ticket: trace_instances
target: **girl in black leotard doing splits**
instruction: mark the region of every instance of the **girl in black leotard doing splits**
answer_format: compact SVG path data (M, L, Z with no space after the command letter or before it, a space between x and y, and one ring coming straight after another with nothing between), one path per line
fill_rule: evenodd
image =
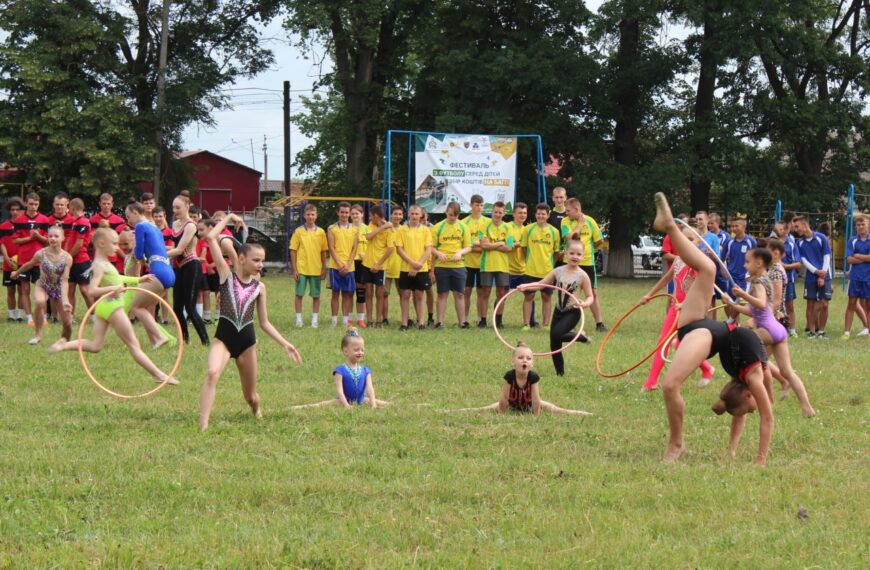
M732 331L723 323L706 318L717 268L713 261L686 237L675 222L670 208L664 195L658 192L655 197L657 212L653 228L669 235L679 257L693 269L697 271L697 275L682 304L678 322L678 338L681 342L663 382L663 392L670 430L669 439L664 456L666 462L677 461L684 451L683 428L685 404L680 391L683 382L703 361L719 353L723 368L732 378L722 391L719 400L712 408L718 415L727 411L733 416L729 444L729 452L733 458L745 424L746 414L758 410L760 418L760 438L755 464L763 466L768 453L774 425L771 379L767 366L767 358L758 336L748 329L738 327Z
M540 394L540 378L537 373L532 370L533 362L533 352L525 343L520 342L513 351L512 356L513 369L506 372L503 378L502 391L499 401L488 406L480 408L467 408L456 411L474 411L478 412L495 411L505 414L508 410L523 413L530 412L539 417L542 408L554 413L588 416L594 415L586 411L561 408L549 402L542 400Z
M220 318L208 358L208 371L200 393L200 430L207 430L217 384L223 371L231 358L235 359L245 399L256 417L261 418L260 398L256 390L257 369L256 342L253 323L255 307L261 329L281 346L293 362L301 363L301 357L297 349L282 336L268 320L265 285L258 280L265 260L265 252L259 244L243 244L239 251L235 272L231 271L223 257L218 239L229 222L241 223L241 219L231 213L207 233L207 239L220 281Z

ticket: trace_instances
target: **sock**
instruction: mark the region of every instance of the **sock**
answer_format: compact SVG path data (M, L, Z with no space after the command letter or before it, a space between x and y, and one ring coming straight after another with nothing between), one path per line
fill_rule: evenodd
M851 333L850 331L845 331L844 334L844 336L849 337Z
M344 316L343 319L343 323L346 328L349 325L351 318L350 316Z
M203 315L204 319L207 320L211 320L211 311L209 310L204 310Z
M331 322L332 326L336 326L338 317L334 315L331 318Z
M17 314L17 310L15 309L10 309L9 311L8 309L9 318L14 319L15 319Z
M358 321L364 321L365 317L365 313L363 312L358 312L357 315Z
M302 313L298 313L297 311L296 316L296 322L298 323L302 323L303 318L302 317Z
M196 310L197 314L201 317L203 316L203 304L201 303L197 303L196 306Z
M733 318L729 317L728 317L726 321L727 324L733 324L735 322Z
M27 314L26 317L28 323L31 322L33 322L33 319L31 314Z
M503 321L502 320L502 315L496 315L495 318L497 325L501 326Z
M316 313L312 315L312 325L314 325L318 324L318 314Z

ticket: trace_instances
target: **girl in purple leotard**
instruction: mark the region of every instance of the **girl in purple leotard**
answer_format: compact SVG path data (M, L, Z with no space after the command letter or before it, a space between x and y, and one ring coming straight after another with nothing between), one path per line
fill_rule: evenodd
M792 367L787 341L788 333L781 323L776 320L770 306L773 299L772 286L767 274L772 262L772 255L769 249L757 247L748 252L744 263L751 281L747 292L735 286L732 293L747 302L748 306L736 306L739 311L752 317L755 321L756 331L768 352L774 356L781 374L788 382L800 401L803 415L807 417L815 416L815 412L811 405L803 382Z

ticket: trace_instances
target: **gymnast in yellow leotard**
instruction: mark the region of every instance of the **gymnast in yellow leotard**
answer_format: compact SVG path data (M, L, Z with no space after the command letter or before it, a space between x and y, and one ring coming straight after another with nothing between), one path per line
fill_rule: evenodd
M94 324L94 336L92 340L59 341L48 348L52 353L79 349L80 344L83 351L94 353L99 352L105 343L109 327L113 328L127 347L134 360L160 383L164 382L167 375L158 369L141 348L128 316L130 295L125 295L124 285L136 285L154 278L153 274L140 277L122 276L108 260L109 256L115 253L119 234L108 228L99 228L94 233L91 241L95 252L92 268L91 283L98 283L98 287L91 287L90 294L97 299L108 293L113 293L100 301L94 311L97 318ZM177 380L170 378L167 383L178 384Z

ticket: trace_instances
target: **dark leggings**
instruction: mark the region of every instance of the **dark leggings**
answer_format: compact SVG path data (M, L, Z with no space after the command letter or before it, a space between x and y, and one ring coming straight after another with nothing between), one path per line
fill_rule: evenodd
M550 330L550 350L553 351L560 349L564 343L570 342L577 334L571 330L579 323L581 315L579 309L571 309L564 312L554 309ZM557 376L564 376L564 361L562 353L551 355Z
M196 300L198 292L197 280L201 270L201 264L195 261L190 261L175 269L176 280L173 289L173 310L180 322L184 341L189 343L189 336L187 324L187 319L191 321L203 345L209 345L209 337L204 323L196 309ZM183 314L186 313L187 318Z

